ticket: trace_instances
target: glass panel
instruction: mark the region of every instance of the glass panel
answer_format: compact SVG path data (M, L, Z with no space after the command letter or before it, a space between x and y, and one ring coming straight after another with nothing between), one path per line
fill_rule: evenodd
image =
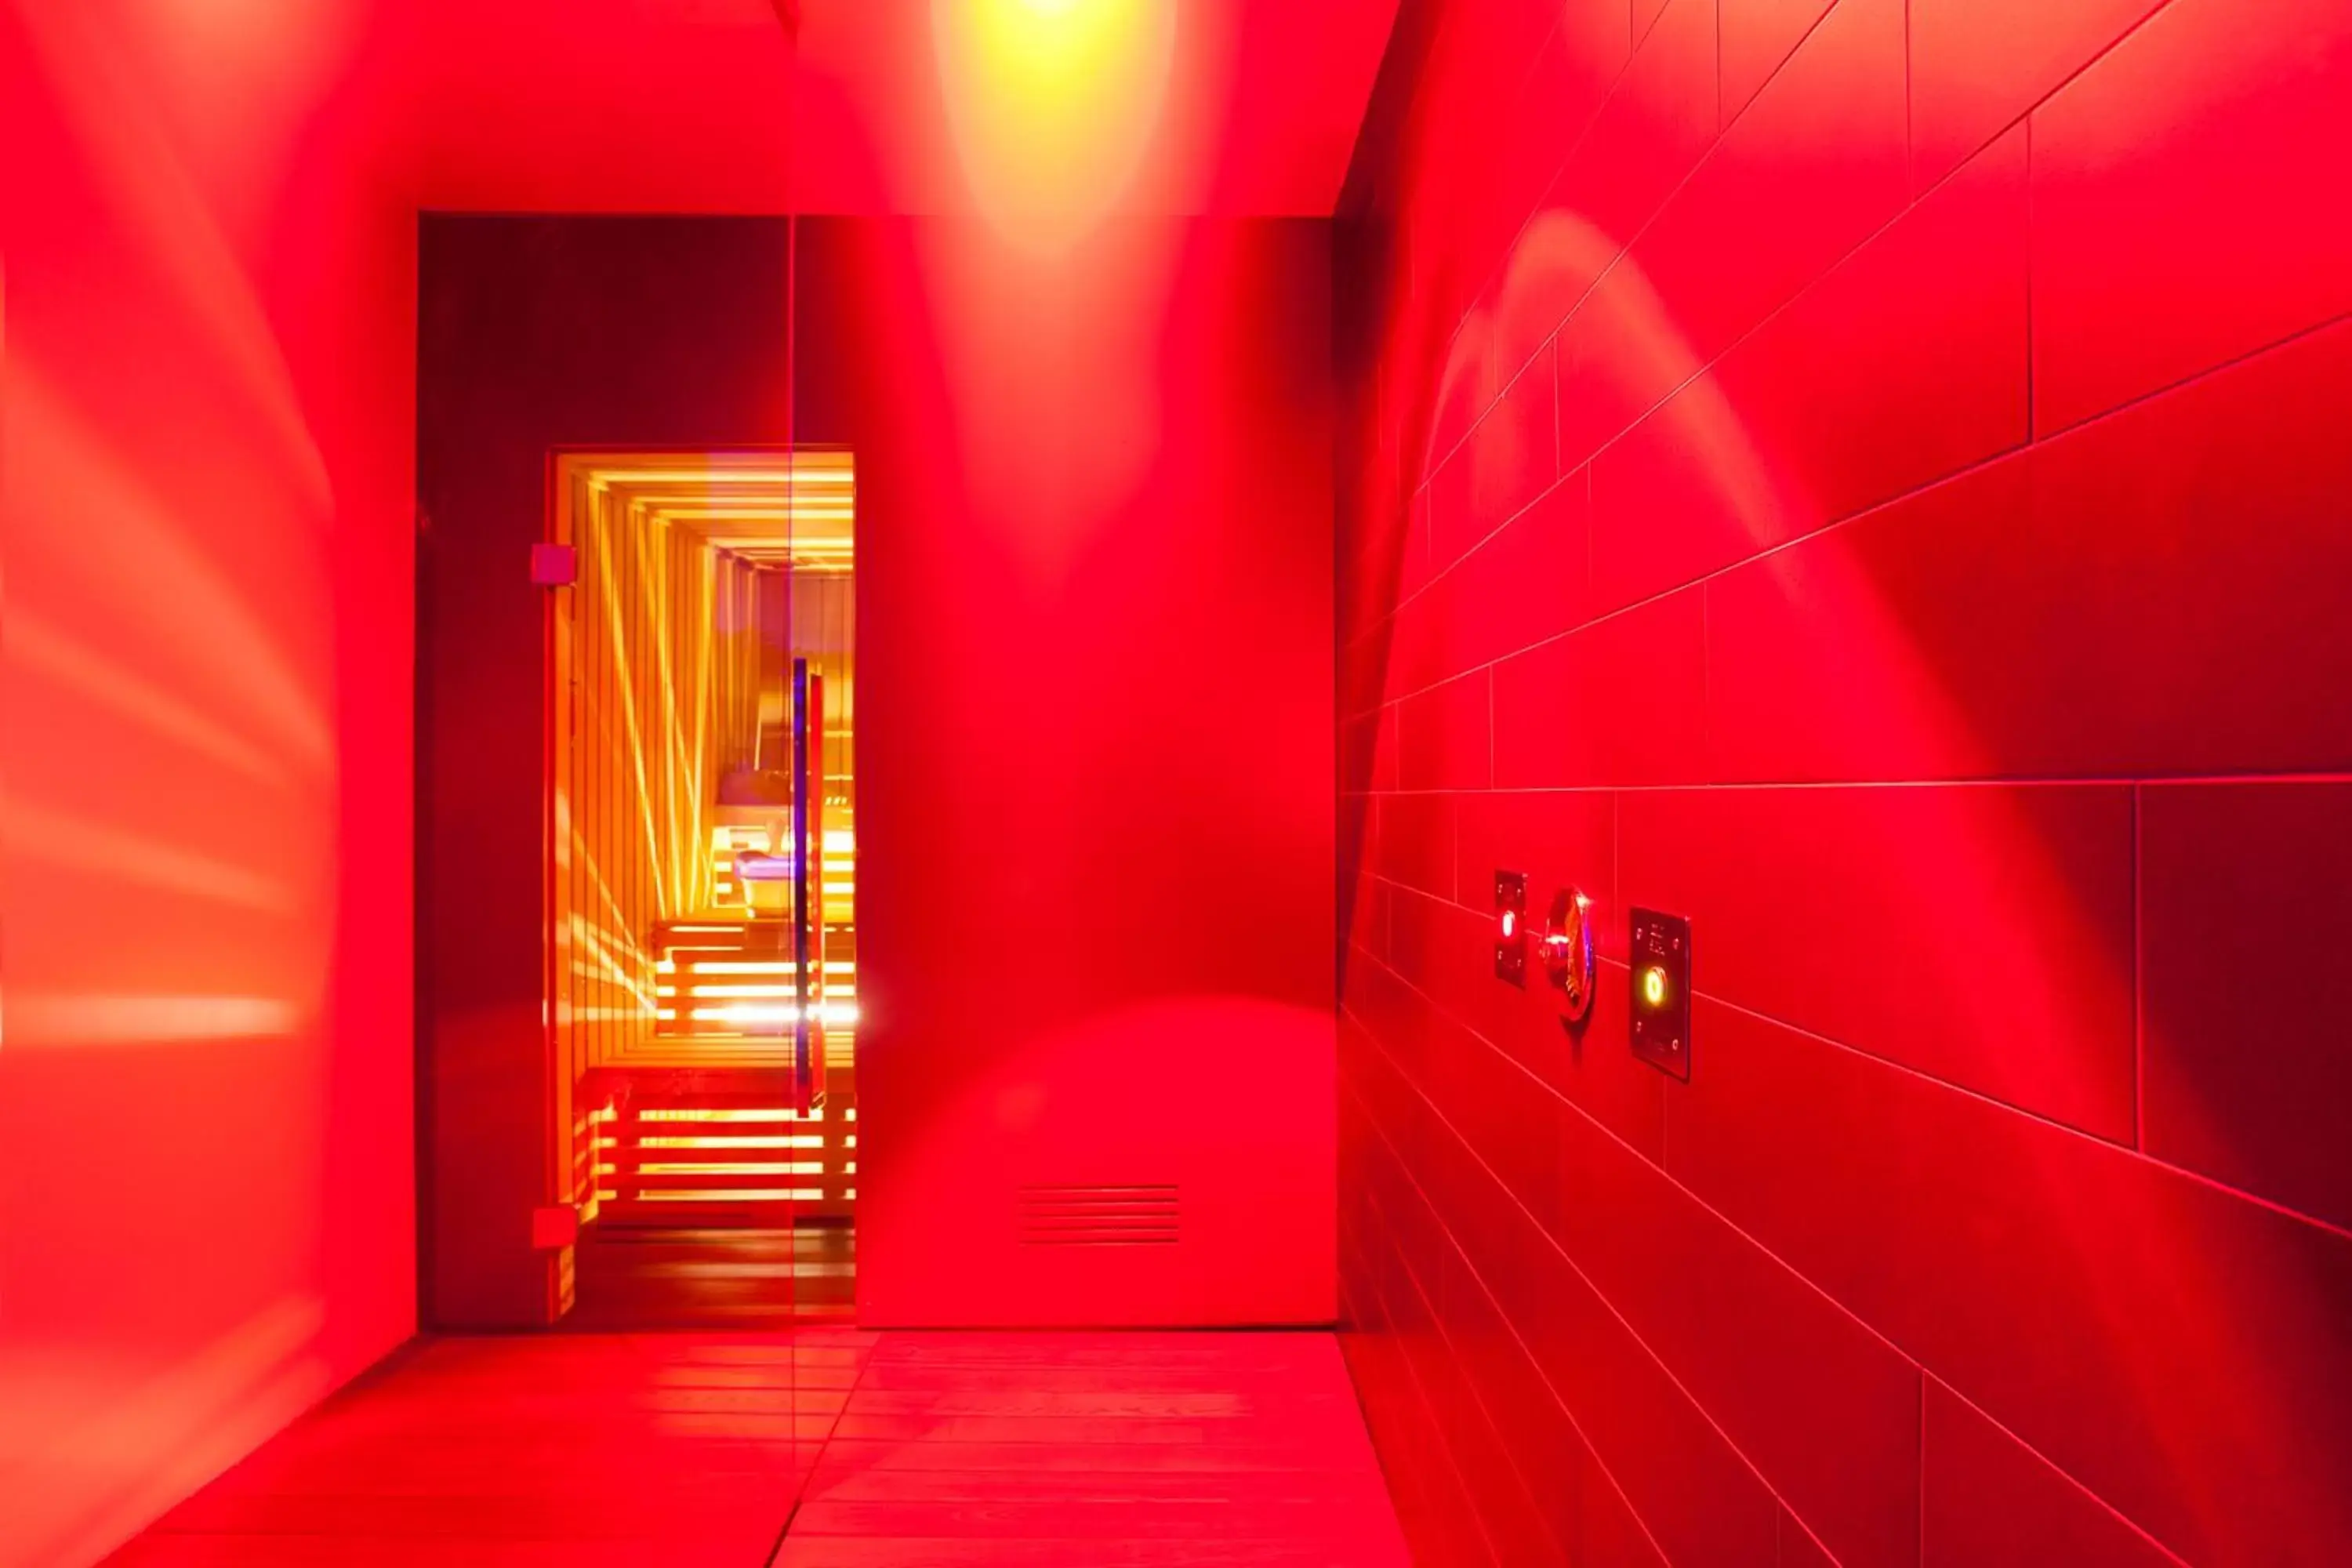
M846 453L567 454L556 462L556 539L573 552L576 580L551 597L548 832L550 1098L562 1154L553 1181L583 1216L573 1321L610 1328L698 1321L706 1309L730 1323L849 1309L856 1171L854 771L851 742L854 470ZM656 1259L674 1289L648 1282Z

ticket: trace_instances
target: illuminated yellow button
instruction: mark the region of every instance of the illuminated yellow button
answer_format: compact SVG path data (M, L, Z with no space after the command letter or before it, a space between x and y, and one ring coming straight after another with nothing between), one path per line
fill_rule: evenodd
M1663 1006L1666 999L1667 983L1665 973L1662 967L1651 966L1643 972L1642 984L1643 999L1652 1007Z

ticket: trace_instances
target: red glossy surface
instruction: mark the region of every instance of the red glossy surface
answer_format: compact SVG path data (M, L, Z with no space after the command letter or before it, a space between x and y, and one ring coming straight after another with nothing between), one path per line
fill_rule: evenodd
M2352 20L2336 0L1520 0L1412 7L1359 164L1338 279L1321 226L1119 219L1045 257L969 218L806 226L797 436L855 444L866 476L866 1310L876 1322L1319 1321L1342 1303L1349 1362L1423 1562L2336 1563L2352 1557L2352 1264L2340 1024L2352 496L2352 220L2334 193L2352 125ZM395 5L18 1L0 10L8 272L7 1026L0 1066L0 1562L87 1562L411 1329L408 1029L413 216L419 205L772 211L782 201L965 212L980 184L919 6L814 6L798 80L765 0ZM780 439L784 334L773 226L713 279L655 244L574 299L524 285L457 331L491 366L444 419L482 438L479 491L434 513L474 586L425 608L472 668L428 669L435 881L477 906L426 959L443 1175L430 1269L488 1321L523 1321L549 1270L522 1243L539 1157L529 867L531 653L512 582L552 441ZM1042 1540L1081 1562L1393 1558L1356 1444L1342 1501L1267 1458L1355 1439L1334 1364L1198 1367L1199 1341L1059 1343L1086 1370L1061 1381L953 1336L824 1414L843 1454L797 1560L940 1562ZM628 1375L467 1383L334 1407L142 1548L157 1561L412 1560L423 1529L457 1562L753 1555L776 1506L634 1438L789 1439L798 1416L624 1350ZM1383 6L1193 5L1129 210L1322 213L1336 187ZM1481 888L1498 865L1590 886L1603 922L1600 1003L1582 1035L1490 976ZM1686 1086L1630 1063L1620 931L1635 903L1698 917L1698 1038ZM1161 1180L1186 1193L1182 1246L1040 1258L1008 1222L1024 1184ZM418 1501L545 1444L557 1496ZM1229 1451L1246 1485L1098 1485L1107 1469ZM1350 931L1330 1011L1334 820ZM593 339L533 363L533 332Z
M2034 111L2035 314L2035 427L2053 432L2352 310L2352 206L2316 194L2335 184L2352 132L2352 15L2333 0L2177 0Z
M1318 1322L1331 1312L1329 974L1331 696L1329 489L1326 247L1305 224L1120 224L1062 259L1020 258L977 222L842 220L802 226L799 437L852 446L860 467L860 1313L874 1324ZM529 856L536 779L524 766L492 765L508 713L529 710L532 661L486 651L528 642L537 612L504 572L536 518L541 452L556 440L744 446L783 437L782 225L765 219L698 225L455 220L429 255L435 422L425 452L445 580L437 756L449 856ZM446 1166L436 1285L439 1321L464 1326L532 1322L543 1267L488 1196L527 1188L536 1167L506 1130L533 1115L537 1041L528 1029L464 1035L485 988L524 1020L535 1007L535 927L450 870L439 912L436 1144ZM1167 1248L1024 1247L1014 1222L1025 1185L1178 1185L1183 1240ZM1166 1093L1160 1068L1213 1037L1246 1067L1255 1092L1199 1106ZM936 916L948 889L985 889L992 944ZM1249 742L1236 744L1236 701L1247 692ZM1009 954L1038 972L1006 990ZM1234 866L1249 867L1250 896L1234 900ZM1050 282L1058 309L1028 298Z
M1729 1439L1847 1564L1902 1563L1916 1550L1918 1375L1907 1359L1798 1274L1697 1202L1665 1173L1579 1118L1560 1120L1561 1199L1555 1234L1595 1285ZM1737 1320L1740 1332L1724 1335L1721 1324Z
M1912 174L1919 189L1941 180L1974 152L2015 122L2168 0L2077 0L2065 5L2046 5L2032 0L1910 0Z
M1427 1100L1369 1039L1352 1032L1343 1037L1343 1079L1362 1100L1380 1141L1370 1158L1381 1245L1394 1249L1393 1275L1406 1288L1434 1295L1422 1277L1455 1249L1505 1316L1553 1396L1585 1439L1647 1533L1670 1561L1731 1564L1769 1560L1774 1536L1770 1494L1607 1301L1487 1171ZM1483 1392L1439 1343L1432 1404L1475 1398ZM1381 1384L1365 1384L1375 1442L1386 1442Z
M942 68L960 54L928 3L802 4L798 54L779 24L777 0L403 0L414 58L415 169L428 208L512 212L906 214L972 212L975 193L941 89ZM1160 112L1118 210L1159 215L1315 216L1330 211L1393 15L1393 0L1297 0L1273 7L1234 0L1185 0ZM1014 50L1021 13L982 1Z
M1320 1323L1332 1313L1333 542L1328 237L1310 223L1117 223L1062 258L1015 256L978 224L917 220L804 224L800 263L802 436L860 454L860 1321L880 1326ZM1013 1223L1023 1185L1179 1185L1182 1240L1160 1248L1024 1247ZM1172 1093L1173 1064L1218 1061L1249 1093ZM1400 720L1454 719L1446 693Z
M1842 0L1737 119L1633 249L1629 259L1659 295L1674 329L1704 364L1902 210L1906 194L1904 0Z
M2099 1568L2162 1568L2181 1562L1941 1384L1928 1380L1923 1422L1925 1530L1924 1568L1957 1568L1981 1563L2043 1560Z
M1342 307L1343 364L1377 360L1378 400L1342 398L1356 448L1419 453L1432 412L1459 432L1494 416L1467 392L1554 340L1561 496L1589 484L1589 563L1532 555L1454 465L1408 468L1468 553L1421 598L1348 605L1341 637L1397 611L1388 678L1351 681L1349 721L1398 721L1379 755L1342 774L1373 816L1416 789L1407 823L1451 816L1454 891L1431 882L1425 833L1369 883L1381 910L1342 971L1341 1287L1351 1363L1416 1547L1431 1561L1544 1561L1469 1409L1503 1436L1573 1561L2327 1563L2352 1553L2345 1322L2352 1318L2334 952L2343 931L2348 576L2340 204L2318 195L2352 91L2333 12L2177 0L2127 38L2152 4L1964 8L1935 0L1641 5L1630 68L1571 18L1554 37L1596 62L1538 61L1572 101L1551 120L1487 110L1528 68L1454 38L1442 71L1391 73L1355 178L1392 279ZM1498 868L1594 895L1602 950L1596 1012L1580 1039L1546 993L1496 982L1482 890ZM1699 1007L1689 1084L1642 1068L1627 1052L1623 923L1635 904L1693 917ZM1408 693L1470 668L1491 678L1489 721L1436 724ZM1343 495L1342 557L1403 513L1369 490ZM1563 173L1530 208L1524 173L1550 155Z
M1433 795L1396 795L1381 801L1372 869L1385 879L1436 899L1451 900L1456 897L1455 803L1451 796ZM1465 886L1461 896L1465 903L1486 907L1489 885Z
M1703 609L1694 595L1642 605L1507 659L1495 668L1495 784L1507 788L1685 783L1706 776L1700 718L1706 710ZM1612 694L1606 722L1592 722L1593 710L1577 700L1584 693ZM1412 755L1408 737L1402 762L1410 768Z
M1403 1563L1402 1545L1338 1352L1328 1335L894 1335L815 1330L793 1335L664 1335L430 1341L290 1428L109 1561L137 1565L325 1563L662 1563L719 1568L856 1568L1010 1561L1106 1564Z
M0 5L0 220L5 226L5 647L0 647L0 768L7 778L0 874L7 1037L0 1054L0 1563L86 1563L413 1331L415 1221L410 1107L412 216L380 174L394 141L397 93L383 68L388 7L348 0L289 7L90 4Z
M2343 933L2352 926L2352 785L2251 784L2219 786L2151 786L2141 793L2145 1039L2144 1145L2160 1157L2352 1230L2352 1057L2342 1048L2347 1016L2352 1016L2352 973L2343 961Z
M1655 144L1676 135L1663 119L1647 121L1647 138L1627 121L1624 96L1610 90L1627 62L1628 37L1612 0L1576 0L1575 4L1545 5L1538 14L1557 24L1540 47L1517 95L1517 110L1502 140L1507 150L1497 169L1496 187L1518 193L1486 204L1500 213L1565 205L1555 184L1586 177L1572 172L1580 165L1591 174L1603 174L1617 162L1591 153L1603 140L1646 168ZM1540 289L1498 276L1487 279L1491 364L1507 367L1524 364L1591 283L1607 256L1559 257ZM1515 244L1502 265L1518 271L1529 261ZM1604 130L1595 116L1604 106L1617 109L1620 121ZM1686 100L1670 89L1654 100L1661 111ZM1664 42L1645 60L1663 60L1670 51ZM1630 227L1614 228L1620 245Z
M1472 527L1466 539L1448 531L1446 520L1433 519L1433 565L1441 569L1551 487L1560 472L1557 447L1556 377L1552 350L1548 342L1522 364L1500 367L1510 379L1470 438Z
M1559 483L1469 552L1462 562L1398 608L1389 663L1391 689L1410 692L1467 672L1570 629L1589 618L1587 485L1580 473Z
M1543 206L1572 216L1605 241L1589 267L1566 268L1553 280L1550 326L1569 312L1604 266L1644 228L1670 193L1687 176L1717 135L1715 8L1700 0L1673 0L1664 7L1660 25L1648 31L1582 136L1567 138L1568 157Z
M1832 8L1824 0L1725 0L1721 6L1721 84L1724 121L1737 117Z
M512 379L438 411L492 447L440 542L479 574L425 614L468 668L422 671L446 730L420 778L410 759L418 209L772 212L789 189L824 205L971 209L970 180L943 129L930 5L813 6L800 79L771 0L200 5L21 0L0 7L0 110L7 229L7 1047L1 1066L0 1561L84 1561L404 1336L416 1322L415 1148L450 1158L425 1205L449 1319L522 1323L542 1310L549 1262L526 1247L540 1169L533 876L505 852L535 842L535 649L512 545L535 531L550 442L717 443L781 438L785 273L772 237L710 274L636 255L601 273L551 238L541 282L446 330ZM907 657L869 667L880 817L905 851L869 866L879 977L919 951L940 905L990 887L996 918L1058 966L1007 996L1004 951L982 952L958 922L946 960L896 994L881 980L876 1036L908 1064L908 1148L936 1151L962 1191L1143 1161L1192 1183L1195 1246L1146 1266L1063 1263L992 1307L1013 1316L1324 1321L1330 1314L1329 276L1322 226L1165 221L1066 258L1066 278L998 269L992 233L877 246L857 349L904 406L872 514L911 629L871 626ZM1379 5L1192 5L1160 146L1126 206L1158 214L1328 214L1389 18ZM875 1159L873 1188L956 1240L892 1311L962 1317L1013 1246ZM441 830L427 877L478 918L439 924L425 963L437 1116L413 1127L411 795ZM1220 1039L1262 1090L1226 1116L1181 1107L1155 1064L1192 1056ZM997 1157L1024 1116L1044 1124L1035 1170ZM942 744L888 745L891 710Z
M1400 788L1409 790L1486 787L1493 776L1490 740L1491 674L1484 669L1401 700L1396 705Z
M2332 414L2352 392L2352 329L2338 326L2219 373L1739 569L1706 585L1709 742L1718 775L1733 779L2125 776L2134 773L2334 771L2352 763L2352 728L2334 697L2352 678L2352 650L2337 612L2352 574L2352 540L2337 521L2352 463Z
M2005 139L1819 281L1593 461L1594 600L1613 608L1684 584L2022 444L2028 436L2025 366L2028 341L2026 147L2021 133Z
M1685 914L1706 936L1705 988L1758 1011L2034 1112L2126 1143L2134 1138L2133 852L2131 791L2124 787L1915 787L1639 792L1622 797L1616 853L1626 900Z
M1669 1100L1668 1165L1696 1192L2102 1498L2193 1562L2326 1562L2352 1521L2333 1473L2352 1445L2352 1351L2334 1330L2352 1286L2352 1240L2116 1149L1721 1007L1703 1007L1694 1029L1715 1042L1711 1069Z

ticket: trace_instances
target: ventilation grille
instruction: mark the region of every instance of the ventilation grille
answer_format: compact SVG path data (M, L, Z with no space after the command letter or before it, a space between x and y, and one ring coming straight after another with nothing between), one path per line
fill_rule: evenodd
M1018 1226L1021 1243L1031 1246L1085 1247L1170 1246L1179 1241L1180 1197L1178 1186L1171 1184L1141 1185L1024 1185L1018 1193Z

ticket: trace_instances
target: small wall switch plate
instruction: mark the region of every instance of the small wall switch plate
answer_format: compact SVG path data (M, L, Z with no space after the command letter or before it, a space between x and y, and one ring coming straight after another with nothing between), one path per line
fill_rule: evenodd
M536 586L555 587L572 585L577 580L578 571L576 548L571 544L540 542L532 545L530 562L530 580Z
M1527 929L1527 903L1528 879L1524 872L1496 871L1495 879L1495 973L1497 979L1525 988L1529 943Z
M1685 1082L1691 1075L1691 931L1687 919L1637 908L1632 910L1629 943L1632 993L1630 1013L1632 1051L1636 1058Z

